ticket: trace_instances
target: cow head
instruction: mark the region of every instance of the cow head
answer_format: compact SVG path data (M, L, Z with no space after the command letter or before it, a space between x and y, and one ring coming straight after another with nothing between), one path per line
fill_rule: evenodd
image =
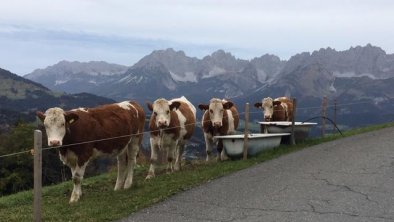
M170 125L171 117L171 111L178 109L181 104L180 102L175 101L171 102L166 100L167 99L158 99L152 104L148 102L147 105L148 109L153 112L151 116L155 118L155 123L158 128L165 128L169 126Z
M208 114L211 122L212 122L213 127L217 128L222 126L223 116L224 110L229 109L233 106L233 103L229 101L224 101L220 99L214 98L212 100L211 98L209 105L201 104L198 107L202 110L208 110Z
M79 118L77 114L72 112L66 112L60 108L49 108L45 113L37 112L37 117L43 122L46 132L48 140L48 146L61 146L63 143L63 139L67 131L67 127L71 124L75 123Z
M280 104L282 102L278 101L274 101L272 98L268 97L266 98L264 98L261 103L256 103L253 105L257 108L259 108L263 109L264 115L264 119L265 121L269 121L273 119L272 118L274 111L274 107Z

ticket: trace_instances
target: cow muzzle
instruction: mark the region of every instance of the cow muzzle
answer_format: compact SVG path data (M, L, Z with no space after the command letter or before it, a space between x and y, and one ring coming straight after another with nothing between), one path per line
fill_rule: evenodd
M157 124L158 128L164 128L168 127L168 122L166 121L158 121Z
M264 120L267 122L270 122L272 118L269 116L264 116Z
M217 128L222 126L222 122L215 122L212 124L214 125L212 126Z
M49 146L53 147L54 146L60 146L61 144L62 143L58 140L50 140L49 142Z

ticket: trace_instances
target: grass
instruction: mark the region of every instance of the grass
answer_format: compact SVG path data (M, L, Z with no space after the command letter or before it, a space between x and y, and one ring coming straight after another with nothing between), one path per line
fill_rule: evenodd
M143 181L147 171L147 165L137 167L133 185L131 189L114 192L113 189L117 175L113 172L94 177L84 179L82 189L84 194L78 203L70 205L68 202L72 189L72 183L68 182L43 188L43 221L110 221L123 218L138 210L146 207L163 200L177 193L191 188L208 181L254 165L307 147L341 138L339 134L327 136L323 138L313 139L308 140L301 144L293 146L283 146L270 150L265 151L256 156L245 161L228 161L217 163L213 162L207 163L200 161L185 165L184 170L170 175L164 174L160 175L149 181ZM0 221L32 221L32 204L33 202L32 191L26 191L0 198ZM343 136L349 136L394 126L394 122L385 124L356 129L345 132Z

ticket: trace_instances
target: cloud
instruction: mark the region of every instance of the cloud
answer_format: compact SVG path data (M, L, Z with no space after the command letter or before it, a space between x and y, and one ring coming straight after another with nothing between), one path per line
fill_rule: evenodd
M244 0L201 0L197 1L185 0L137 0L131 1L109 0L14 0L2 4L0 11L0 46L13 51L14 59L32 61L40 57L41 63L34 63L39 67L43 64L59 58L77 60L89 60L100 59L114 62L131 64L152 50L171 47L181 50L192 56L202 56L206 53L222 48L242 58L250 58L267 53L276 54L285 59L298 52L309 51L329 46L341 50L357 45L364 45L370 42L379 46L390 52L394 52L394 31L390 28L394 21L394 2L387 0L370 1L366 0L343 0L323 1L301 0L297 1L287 0L270 1ZM0 65L13 63L3 50L0 56L8 61ZM14 65L7 65L18 72L22 72L21 67ZM20 43L25 48L19 48Z

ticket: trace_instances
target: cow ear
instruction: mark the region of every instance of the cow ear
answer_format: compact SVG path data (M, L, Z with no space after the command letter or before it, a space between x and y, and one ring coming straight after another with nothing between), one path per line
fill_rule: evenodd
M198 105L198 106L200 110L205 111L203 110L208 110L209 109L209 105L201 104Z
M36 115L43 123L45 119L45 114L43 112L39 111L38 112L37 110Z
M169 107L171 109L169 110L178 109L181 104L181 103L177 101L174 101L174 103L173 101Z
M281 101L273 101L273 104L274 106L282 104L281 103Z
M146 104L149 110L152 111L153 111L153 106L150 102L146 102Z
M258 102L259 103L255 103L254 106L257 108L261 108L262 107L262 103Z
M79 118L79 116L75 113L67 112L63 115L65 115L65 119L68 124L72 124L76 122Z
M224 109L231 109L229 108L233 107L234 104L231 102L229 101L223 104L223 106Z

